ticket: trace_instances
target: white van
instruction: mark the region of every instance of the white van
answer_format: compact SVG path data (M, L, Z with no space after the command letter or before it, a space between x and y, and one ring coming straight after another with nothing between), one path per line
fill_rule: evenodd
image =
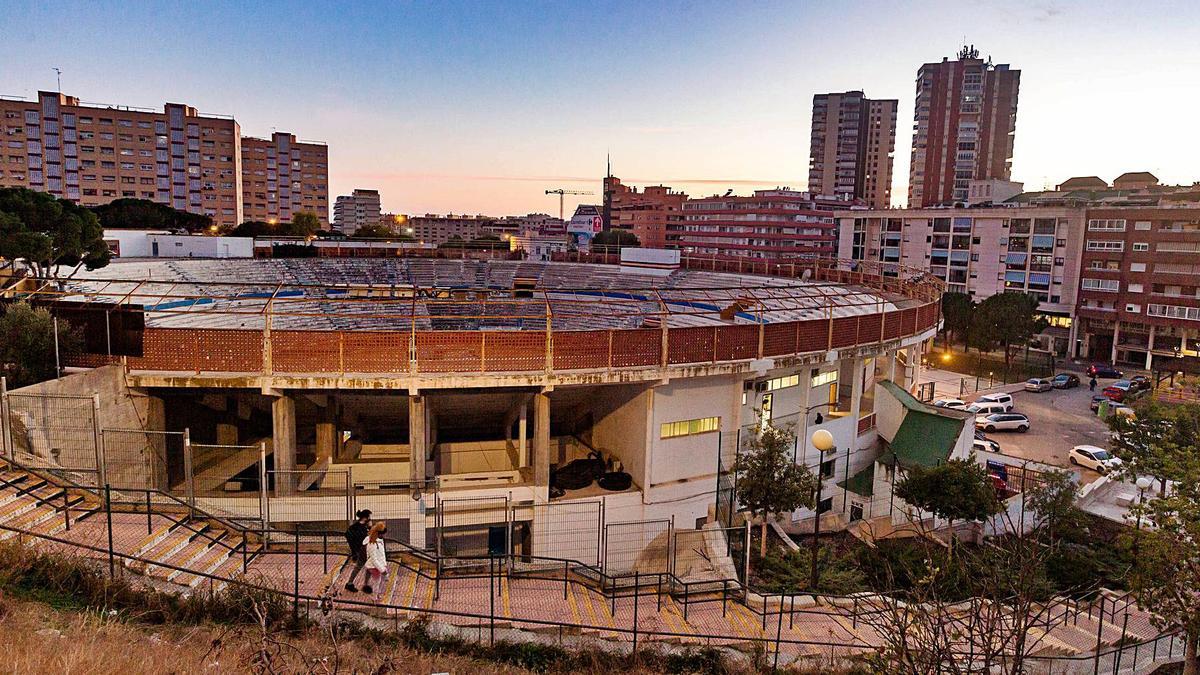
M1006 406L1002 402L988 401L982 399L966 407L966 410L979 416L984 416L995 413L1003 413L1008 412L1011 406Z
M1005 406L1004 410L1000 412L1008 412L1012 410L1014 406L1013 399L1011 395L1007 393L998 393L981 396L977 399L976 403L999 403Z

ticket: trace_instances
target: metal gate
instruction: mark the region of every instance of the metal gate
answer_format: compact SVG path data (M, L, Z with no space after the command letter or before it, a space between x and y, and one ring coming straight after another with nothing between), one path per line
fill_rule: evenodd
M612 523L605 526L603 571L607 576L614 577L632 574L636 571L643 574L666 573L670 571L671 540L673 527L671 519L652 520Z
M99 487L104 484L102 448L98 423L99 396L43 394L5 393L3 397L7 436L4 447L10 455L27 466L67 474L75 482Z
M212 514L231 520L260 526L264 523L266 512L264 487L267 482L265 459L265 443L254 445L227 445L189 444L185 446L185 468L184 497L195 507Z
M436 549L439 556L449 562L456 558L476 558L491 555L506 555L512 552L511 532L512 528L511 513L508 496L438 499L436 511Z
M104 474L108 483L115 488L149 489L168 491L170 486L184 483L184 457L187 440L186 432L151 431L132 429L106 429L101 434Z
M524 507L530 511L529 534L530 550L526 551L539 558L567 559L589 566L599 566L601 553L603 504L599 499L594 501L552 502ZM515 512L521 512L521 507L513 506ZM530 560L527 564L539 564L537 560ZM519 520L514 514L513 522Z

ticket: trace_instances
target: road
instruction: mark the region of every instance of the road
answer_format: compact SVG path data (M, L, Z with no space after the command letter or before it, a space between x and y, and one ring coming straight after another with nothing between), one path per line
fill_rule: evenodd
M1108 436L1107 426L1089 408L1091 394L1084 379L1082 386L1068 390L1055 390L1039 393L1020 391L1013 393L1014 411L1027 415L1031 423L1029 431L1023 434L1015 432L994 432L989 436L999 443L1004 454L1075 470L1086 483L1099 476L1095 471L1070 466L1068 451L1075 445L1089 444L1107 448ZM1096 389L1098 393L1110 381L1102 380Z

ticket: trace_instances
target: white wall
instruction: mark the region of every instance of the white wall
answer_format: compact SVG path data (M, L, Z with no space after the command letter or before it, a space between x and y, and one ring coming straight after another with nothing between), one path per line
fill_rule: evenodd
M740 424L734 413L740 406L741 378L720 375L715 377L679 379L653 389L653 406L650 430L652 442L649 466L648 487L683 480L705 479L715 481L721 432L734 431ZM720 418L720 431L666 439L660 438L661 424L714 416Z
M254 239L247 237L213 237L198 235L176 235L160 230L105 230L104 239L118 241L120 258L146 257L183 258L191 257L200 258L246 258L253 257ZM157 254L154 250L157 243Z

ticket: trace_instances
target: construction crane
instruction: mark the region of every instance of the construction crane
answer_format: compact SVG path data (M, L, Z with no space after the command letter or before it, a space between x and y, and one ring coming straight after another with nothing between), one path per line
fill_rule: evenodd
M557 194L560 199L560 220L564 220L564 195L591 195L595 193L588 191L581 191L558 188L544 191L546 195Z

